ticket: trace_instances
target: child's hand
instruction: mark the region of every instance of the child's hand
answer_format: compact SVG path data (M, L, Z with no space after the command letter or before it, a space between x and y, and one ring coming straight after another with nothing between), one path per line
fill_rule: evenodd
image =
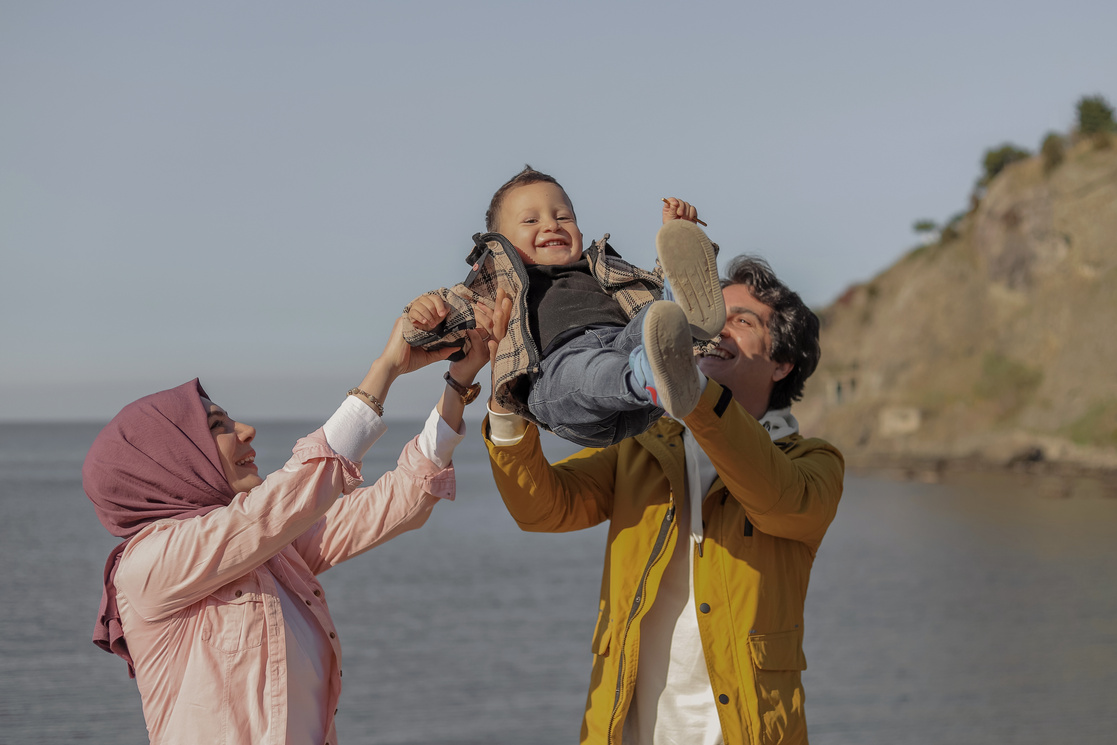
M664 224L676 219L682 219L705 225L697 217L698 213L694 206L682 200L673 197L663 199L662 218Z
M408 317L414 327L423 330L433 330L445 318L449 310L445 302L439 295L429 294L419 297L409 306Z

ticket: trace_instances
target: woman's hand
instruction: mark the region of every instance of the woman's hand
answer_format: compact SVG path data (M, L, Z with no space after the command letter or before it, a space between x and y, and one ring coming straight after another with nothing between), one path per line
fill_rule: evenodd
M400 375L410 373L434 362L445 360L456 350L452 348L447 348L434 351L429 351L419 347L413 347L406 342L403 337L404 322L402 317L396 319L391 332L389 340L380 357L374 364L382 362L387 366L387 370L393 380Z
M474 311L477 327L467 331L469 350L462 359L451 363L449 369L449 376L462 386L470 387L479 371L495 357L499 341L505 334L510 312L511 302L504 290L498 290L495 308L490 308L482 302L474 302ZM457 432L460 427L465 405L460 395L448 386L436 407L445 422Z
M490 399L488 405L491 410L497 412L507 412L508 410L498 404L495 399L495 361L500 342L505 337L512 310L512 299L504 289L498 289L494 305L491 309L479 303L475 307L478 328L483 329L489 336L485 341L492 374Z
M449 372L455 380L467 386L471 384L480 370L490 361L488 342L490 335L487 331L481 328L467 330L467 336L469 349L464 358L450 363Z
M383 405L386 399L389 388L397 377L421 368L429 364L445 359L454 352L454 348L447 348L436 351L429 351L416 347L412 347L402 338L405 324L404 317L396 318L388 341L382 353L372 364L358 387Z

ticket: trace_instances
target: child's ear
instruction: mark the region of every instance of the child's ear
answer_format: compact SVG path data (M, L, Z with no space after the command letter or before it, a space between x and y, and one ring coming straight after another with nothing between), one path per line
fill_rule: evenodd
M772 379L773 383L778 382L786 377L795 367L793 363L783 362L778 364L773 372Z

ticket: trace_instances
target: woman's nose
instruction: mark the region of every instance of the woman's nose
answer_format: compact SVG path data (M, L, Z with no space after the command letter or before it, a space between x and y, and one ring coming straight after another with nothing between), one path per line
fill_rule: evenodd
M252 441L256 434L256 429L250 425L238 422L236 425L236 429L239 440L243 442L248 443Z

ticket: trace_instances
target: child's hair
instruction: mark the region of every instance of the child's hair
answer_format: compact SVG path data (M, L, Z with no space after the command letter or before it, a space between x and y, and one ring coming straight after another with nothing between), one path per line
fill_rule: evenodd
M487 231L492 233L496 228L497 216L502 203L508 192L515 188L541 182L554 184L565 193L565 189L557 181L554 177L535 170L529 165L525 164L525 168L504 184L494 193L485 217ZM566 198L573 212L573 206L568 194Z

